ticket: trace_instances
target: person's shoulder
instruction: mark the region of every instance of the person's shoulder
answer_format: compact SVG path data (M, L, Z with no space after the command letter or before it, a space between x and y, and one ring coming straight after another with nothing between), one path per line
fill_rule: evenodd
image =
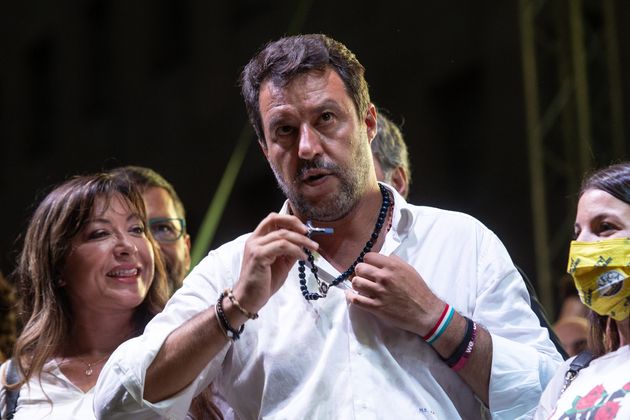
M209 269L211 271L227 269L228 270L232 269L236 266L240 267L240 261L242 257L246 240L252 233L246 233L213 249L194 267L189 276L196 273L207 273Z
M232 252L230 251L241 249L248 238L253 232L248 232L237 237L229 241L224 243L215 249L218 252Z
M606 363L610 362L619 363L619 361L630 363L630 344L622 346L615 350L604 354L599 357L595 359L591 362L595 364L602 363Z
M407 203L404 209L408 209L413 214L415 219L420 222L434 224L436 223L448 225L452 227L483 229L488 229L485 225L472 215L462 212L453 210L449 210L430 206L419 206Z

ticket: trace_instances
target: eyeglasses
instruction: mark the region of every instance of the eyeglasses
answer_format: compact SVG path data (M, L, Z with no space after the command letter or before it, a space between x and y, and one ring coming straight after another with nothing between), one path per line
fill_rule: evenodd
M159 242L168 243L177 241L184 234L186 226L184 218L155 218L148 221L150 231L155 239Z

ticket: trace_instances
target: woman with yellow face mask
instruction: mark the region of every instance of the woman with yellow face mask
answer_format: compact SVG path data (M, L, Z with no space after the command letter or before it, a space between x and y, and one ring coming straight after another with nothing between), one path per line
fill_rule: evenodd
M553 378L544 392L536 414L538 419L572 419L583 418L630 419L630 207L630 163L622 163L600 170L585 179L581 189L575 223L575 240L571 242L567 271L573 276L581 301L591 309L589 347L592 357L578 356L579 360L569 359ZM577 367L576 361L583 361L584 368Z

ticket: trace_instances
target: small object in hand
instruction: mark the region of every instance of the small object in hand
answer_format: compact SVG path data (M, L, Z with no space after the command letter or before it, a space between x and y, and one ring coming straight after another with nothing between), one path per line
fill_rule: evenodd
M306 225L308 229L306 236L310 237L313 234L332 234L334 233L334 229L329 227L323 228L313 226L311 220L307 220Z

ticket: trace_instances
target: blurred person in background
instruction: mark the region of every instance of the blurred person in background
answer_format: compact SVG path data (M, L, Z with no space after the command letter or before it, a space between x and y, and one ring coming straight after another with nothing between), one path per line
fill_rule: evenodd
M5 278L0 271L0 364L10 357L15 340L16 329L15 310L15 292L14 288Z
M398 126L382 113L378 111L377 118L377 131L376 135L372 141L371 147L377 180L384 182L392 186L407 200L409 192L409 187L411 183L411 173L407 146Z
M587 342L589 331L589 325L588 321L585 317L573 316L566 316L555 322L552 326L568 356L575 356L587 348Z

